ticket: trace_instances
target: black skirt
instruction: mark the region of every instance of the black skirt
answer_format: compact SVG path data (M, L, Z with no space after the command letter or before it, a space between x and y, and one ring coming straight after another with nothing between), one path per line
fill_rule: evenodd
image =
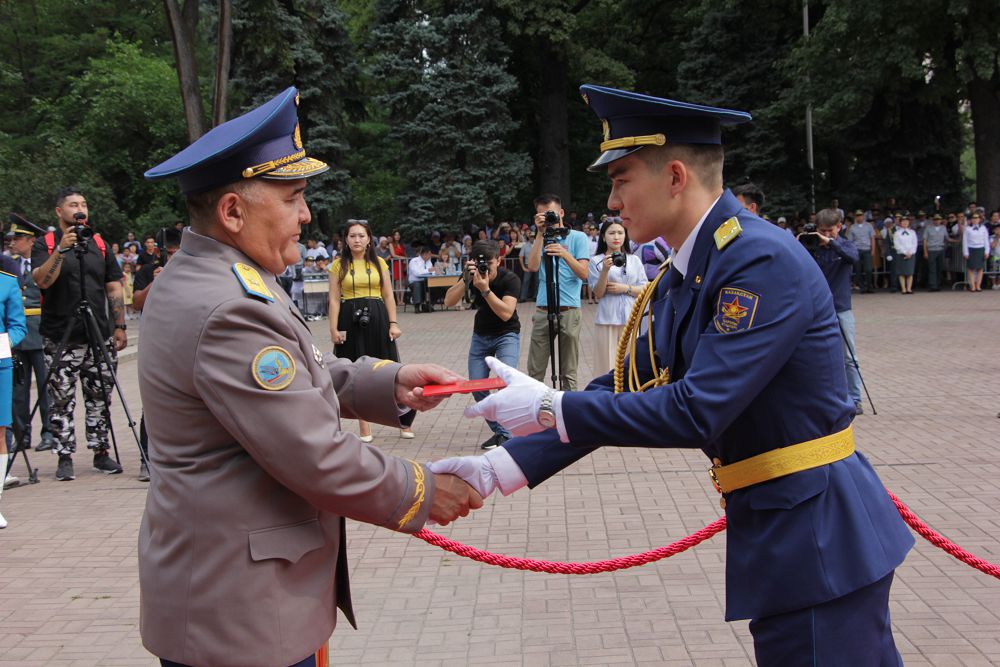
M334 354L338 357L354 361L363 356L399 361L396 343L389 338L389 322L388 315L384 302L380 299L364 298L342 301L338 321L338 330L348 332L344 344L334 345ZM368 324L362 324L366 311Z

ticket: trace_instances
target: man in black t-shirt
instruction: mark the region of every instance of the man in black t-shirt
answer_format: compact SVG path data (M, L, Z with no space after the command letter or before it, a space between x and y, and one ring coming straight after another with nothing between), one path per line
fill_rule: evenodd
M55 451L59 456L56 480L75 480L72 457L76 449L74 418L76 377L80 376L86 411L87 446L94 451L94 469L107 474L122 473L122 467L108 455L108 424L104 409L110 399L118 353L127 343L121 270L110 248L98 234L84 242L74 231L78 224L86 225L88 214L87 203L80 190L65 188L57 194L55 211L60 228L37 239L32 249L32 277L42 292L42 311L39 331L42 335L46 360L51 373L47 386L51 403L48 430L56 439ZM83 294L95 317L100 338L96 343L105 345L113 367L109 370L101 359L95 359L89 347L84 318L73 321L75 308L81 297L78 247L82 244L85 249L83 253ZM53 368L53 359L57 347L71 325L58 365Z
M500 266L498 245L493 241L477 241L472 247L470 259L465 266L467 278L452 285L445 294L444 302L447 307L457 305L465 292L466 284L470 283L476 313L468 359L468 374L470 379L480 379L488 377L490 372L485 360L487 356L493 356L507 364L516 367L519 359L520 341L520 324L516 308L521 285L517 275ZM494 434L480 446L486 450L495 448L510 438L510 433L500 424L486 420ZM473 397L477 402L483 400L489 392L473 392ZM484 275L477 268L478 261L485 261L488 269Z

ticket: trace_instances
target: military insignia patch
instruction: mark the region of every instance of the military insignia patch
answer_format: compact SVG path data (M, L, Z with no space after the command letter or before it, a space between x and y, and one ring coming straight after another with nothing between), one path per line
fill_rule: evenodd
M716 314L712 321L720 333L730 333L748 329L752 326L759 300L759 295L736 287L723 287L718 296Z
M245 291L249 295L254 296L272 303L274 298L258 271L249 265L242 263L235 263L231 268Z
M255 357L252 363L252 374L258 385L265 389L273 391L281 390L290 385L294 378L296 371L295 363L288 351L278 346L269 346L262 349Z

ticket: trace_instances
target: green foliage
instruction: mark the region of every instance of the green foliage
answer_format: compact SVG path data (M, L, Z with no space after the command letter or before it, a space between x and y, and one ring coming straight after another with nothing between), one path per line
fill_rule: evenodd
M442 16L408 16L380 26L372 34L373 43L394 45L375 57L372 73L383 85L375 103L386 106L392 129L389 136L400 145L398 171L408 175L408 188L400 195L401 229L406 237L421 235L436 227L455 228L469 223L484 224L498 211L516 205L516 187L531 171L527 155L509 149L505 142L517 128L507 102L517 88L517 82L506 70L507 49L498 37L500 24L480 9L469 11L458 10Z

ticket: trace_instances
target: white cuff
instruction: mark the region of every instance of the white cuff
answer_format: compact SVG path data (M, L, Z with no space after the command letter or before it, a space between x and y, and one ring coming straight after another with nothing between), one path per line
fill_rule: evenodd
M484 454L485 463L492 468L497 481L497 485L503 495L507 496L526 486L528 481L520 468L506 449L501 446L493 449Z
M561 404L562 398L565 392L559 390L556 394L553 400L553 410L556 415L556 426L561 442L565 443L569 443L570 439L566 430Z

